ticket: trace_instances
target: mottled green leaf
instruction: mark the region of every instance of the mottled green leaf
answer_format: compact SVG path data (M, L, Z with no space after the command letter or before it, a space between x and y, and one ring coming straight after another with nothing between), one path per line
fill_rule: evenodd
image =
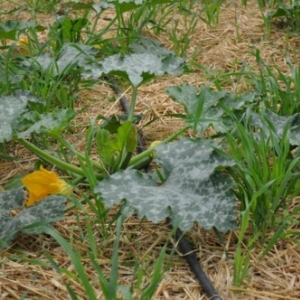
M83 78L92 78L97 79L106 74L111 74L120 76L131 82L135 87L156 76L167 74L176 75L180 74L186 70L187 66L183 59L178 57L172 52L162 47L159 43L149 39L142 39L139 45L134 43L131 48L139 53L123 56L119 54L107 57L102 61L98 62L94 55L97 51L92 47L79 44L66 44L63 49L58 58L54 58L47 54L43 53L37 57L33 57L23 63L28 67L33 67L37 69L48 70L52 67L54 75L58 75L63 73L71 66L78 66L83 68L82 74Z
M86 67L90 65L90 61L97 52L93 47L77 43L65 43L58 57L57 58L53 57L46 53L43 53L36 57L29 58L27 61L23 62L25 66L34 68L40 70L49 72L51 68L54 76L64 74L62 73L67 72L70 67Z
M270 121L274 128L275 132L280 139L282 137L286 126L290 126L290 132L289 136L291 145L300 145L300 114L298 113L291 116L281 116L269 110L266 110L265 113L266 118ZM266 137L270 136L268 135L269 127L267 127L259 114L252 112L250 114L252 118L252 124L257 127L263 130Z
M92 7L97 13L99 13L105 10L106 9L110 8L114 8L114 5L113 4L109 4L109 3L105 1L101 1L100 3L93 4Z
M99 8L99 4L94 5L94 8L98 11L105 8L104 3L108 3L107 4L110 8L111 6L115 7L119 9L121 13L133 10L143 5L145 6L156 5L165 4L169 4L171 0L105 0L107 1L102 1L100 2L101 6ZM172 1L172 3L175 3L180 1Z
M27 104L29 101L36 102L40 102L40 99L32 95L26 91L19 91L14 94L7 96L1 96L0 99L0 143L7 141L11 139L13 134L17 129L18 125L17 121L21 114L26 111Z
M102 61L89 66L83 73L83 78L98 78L105 74L118 75L130 81L134 86L138 86L143 83L154 77L163 75L167 73L174 76L183 73L186 67L185 63L182 59L177 57L173 54L169 54L166 56L160 56L154 53L146 53L142 54L131 54L124 56L119 54L108 57Z
M256 92L251 92L253 91L238 95L234 94L236 93L229 93L227 92L225 96L221 99L220 100L223 104L224 105L231 110L240 110L240 109L244 110L244 108L259 101L260 96L261 95Z
M223 231L231 230L235 228L236 211L235 208L236 202L233 192L231 191L232 183L231 179L224 173L217 170L223 166L232 166L233 162L220 155L211 147L199 141L195 142L185 139L168 144L158 146L156 152L156 162L163 167L166 180L161 186L156 180L155 174L146 174L133 170L125 170L114 174L109 178L99 182L95 189L95 193L100 193L104 203L110 207L119 203L122 199L126 199L126 205L136 209L140 218L145 217L152 222L156 223L164 219L169 216L174 224L180 223L180 228L187 231L196 221L201 226L207 229L215 226L218 230Z
M34 28L36 25L34 21L25 22L23 21L9 20L3 23L0 23L0 39L4 39L17 40L20 33L29 28Z
M175 101L183 105L185 109L186 113L186 117L184 118L187 124L191 124L195 130L202 132L212 124L216 130L222 132L226 131L226 127L223 126L222 121L222 116L224 113L223 109L219 106L217 106L218 101L226 95L226 91L217 92L207 86L203 86L200 93L197 92L197 88L188 84L184 84L184 85L172 87L167 88L166 91Z
M8 213L11 211L10 210L19 208L23 206L24 199L25 195L24 191L22 187L18 188L5 191L4 192L0 194L0 213ZM1 225L0 227L1 229Z
M257 95L253 92L244 94L240 96L237 96L233 93L229 93L224 90L220 91L216 91L207 86L202 86L199 94L197 88L188 84L184 84L179 86L168 87L166 91L174 100L184 106L186 114L179 116L184 119L186 123L192 126L195 131L202 132L211 125L218 132L227 132L234 124L226 114L223 108L225 105L228 110L233 112L243 108L247 105L257 101Z
M41 233L44 225L49 224L62 218L64 214L65 204L66 198L62 196L52 196L48 197L34 206L28 208L24 208L23 205L25 194L23 188L18 188L3 192L0 196L0 249L8 246L17 236L19 232L32 233ZM12 215L11 210L22 209L21 211Z
M61 109L50 113L40 114L39 116L40 120L34 123L27 129L25 131L19 132L16 135L20 138L24 138L28 137L33 133L39 133L52 131L56 129L60 130L66 122L70 120L74 115L74 114L73 110L69 109Z
M9 141L11 139L12 135L12 129L11 125L7 122L5 121L1 121L0 126L0 143L3 143L5 141Z
M155 54L161 57L165 57L169 55L174 55L174 52L173 52L166 48L158 41L154 39L144 37L140 37L142 38L139 38L138 42L132 43L128 46L135 54L142 54L146 53L151 54Z

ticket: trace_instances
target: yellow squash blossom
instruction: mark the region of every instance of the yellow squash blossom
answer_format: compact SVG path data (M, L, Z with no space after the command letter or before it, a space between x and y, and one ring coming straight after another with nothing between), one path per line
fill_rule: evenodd
M52 194L56 194L71 195L73 188L63 180L59 178L55 172L49 171L40 166L40 170L34 172L26 176L21 180L29 192L29 197L25 204L26 207L34 205L37 202Z

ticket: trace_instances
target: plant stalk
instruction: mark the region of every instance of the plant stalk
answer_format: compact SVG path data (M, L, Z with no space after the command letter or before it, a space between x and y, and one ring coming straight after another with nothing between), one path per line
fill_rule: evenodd
M18 139L18 143L19 142L29 150L36 155L49 163L55 165L60 168L68 171L75 174L83 176L85 174L84 173L81 168L79 168L71 164L67 163L48 154L33 144L23 139Z
M129 111L128 116L128 121L133 121L134 117L134 111L136 103L137 93L137 86L133 85L133 87L131 99Z
M76 149L60 136L58 135L56 135L55 138L64 146L68 149L79 158L83 160L87 159L86 158L85 155L78 151ZM102 165L92 160L90 160L91 164L97 169L100 171L107 173L107 172Z
M152 147L146 150L132 158L129 164L129 166L132 166L136 164L142 160L148 157L152 154L156 147L157 146L153 147ZM192 126L188 125L187 125L164 140L159 144L162 144L167 143L174 140L184 132L187 130Z
M79 175L82 179L86 178L84 171L80 168L68 163L61 160L48 154L33 144L23 139L18 139L18 143L19 142L38 157L48 162L48 163L56 166L62 170L67 171L74 174ZM95 176L98 179L103 179L103 174L96 173Z

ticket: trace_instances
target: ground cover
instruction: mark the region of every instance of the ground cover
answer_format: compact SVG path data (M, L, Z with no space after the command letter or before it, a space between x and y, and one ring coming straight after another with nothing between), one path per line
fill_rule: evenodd
M299 184L298 179L298 83L299 39L292 9L286 18L266 23L257 2L248 2L246 7L236 2L214 3L216 7L187 1L182 4L186 10L174 5L169 13L168 6L159 5L160 16L155 5L151 16L148 10L140 10L138 14L125 13L108 31L103 30L115 16L115 9L106 9L97 20L97 10L92 10L88 3L77 8L75 3L49 2L1 3L1 22L9 27L2 27L2 34L13 34L14 38L2 36L1 61L4 72L1 88L2 104L19 100L17 90L27 90L33 95L21 94L25 103L30 97L30 111L23 105L15 115L28 113L14 133L2 133L0 186L3 191L19 185L21 181L11 182L18 174L24 176L43 165L49 170L53 167L60 176L75 187L73 196L69 198L64 219L54 224L54 232L40 224L46 234L31 235L28 229L12 239L10 245L1 249L1 299L77 299L105 299L105 287L108 293L106 299L115 299L114 292L117 285L123 285L123 297L142 299L206 299L206 296L178 251L173 253L176 242L171 235L169 226L156 210L154 216L147 214L155 204L161 213L165 208L148 195L150 181L132 180L137 173L122 170L136 143L130 136L135 130L131 123L122 123L122 135L114 131L108 135L114 141L103 148L106 131L95 132L90 121L99 116L124 115L120 100L100 71L114 75L126 98L136 102L128 117L143 116L136 126L143 134L146 150L153 141L162 141L186 126L185 137L205 139L208 143L218 143L218 148L197 148L201 154L191 164L215 177L215 169L221 170L223 184L231 175L237 214L237 226L230 228L232 219L220 223L220 215L212 225L203 215L191 216L198 224L181 223L206 273L223 299L298 299L300 295L298 229ZM112 60L103 66L93 65L94 61L86 61L79 53L91 53L99 62L118 53L127 54L130 41L136 42L137 36L140 48L144 37L154 38L165 47L186 60L190 72L178 72L184 61L172 58L177 70L155 68L157 61L145 66L146 60L139 62L136 55L136 65L145 67L142 78L136 78L139 68L127 73L120 69L121 62ZM176 193L176 182L182 192L185 183L175 177L168 177L168 170L181 174L192 174L193 169L189 169L180 160L191 147L185 140L184 145L171 143L156 152L157 163L165 167L159 185L163 187L169 184ZM120 206L115 206L107 211L97 199L102 192L103 201L110 205L124 198L152 221L140 220L137 213L125 219L117 218ZM114 194L114 181L99 181L103 168L110 173L123 174L124 192L135 191L131 194ZM61 166L46 155L38 159L36 149L28 147L27 141L68 165ZM7 20L30 21L34 19L43 29L28 24L24 31L18 24L6 24ZM62 131L48 133L49 123L57 125L63 117L70 126L64 126ZM180 205L172 219L179 222L186 217ZM121 142L120 161L105 152L112 153ZM228 198L215 192L211 197L213 204ZM142 50L142 54L155 52L155 46L146 44ZM92 48L63 47L71 43L84 43ZM214 166L208 158L218 157L215 151L221 155L222 162ZM210 185L207 178L200 178L203 173L196 173L196 179ZM46 200L28 208L27 213L44 204ZM220 231L221 239L210 229L213 225ZM95 26L94 31L85 24L85 17ZM54 57L58 60L51 70L49 61ZM180 155L172 161L166 157L175 157L176 148ZM47 103L42 105L32 96L42 99ZM102 143L93 143L94 133ZM98 126L102 120L94 119L94 127ZM165 51L159 58L171 57ZM142 21L148 18L147 26L142 27ZM195 178L181 175L190 182ZM159 199L166 199L169 190ZM87 293L91 285L95 291ZM138 80L146 81L140 87ZM134 53L141 51L136 45ZM74 165L80 169L67 169ZM227 211L220 209L223 217ZM276 11L276 5L268 10ZM8 122L14 131L14 123ZM78 175L88 180L79 180ZM195 188L191 183L187 189ZM19 41L26 36L29 40ZM155 188L157 195L162 191ZM2 120L6 117L2 110ZM37 123L47 119L47 123ZM175 168L183 164L183 169ZM115 269L118 265L118 278ZM13 141L8 141L13 134Z

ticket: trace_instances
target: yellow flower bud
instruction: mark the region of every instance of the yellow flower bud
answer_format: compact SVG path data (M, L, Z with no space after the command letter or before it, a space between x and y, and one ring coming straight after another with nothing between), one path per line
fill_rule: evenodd
M162 143L161 141L155 141L153 142L152 142L149 148L150 149L155 147ZM151 159L152 158L155 158L156 155L155 150L150 154Z

